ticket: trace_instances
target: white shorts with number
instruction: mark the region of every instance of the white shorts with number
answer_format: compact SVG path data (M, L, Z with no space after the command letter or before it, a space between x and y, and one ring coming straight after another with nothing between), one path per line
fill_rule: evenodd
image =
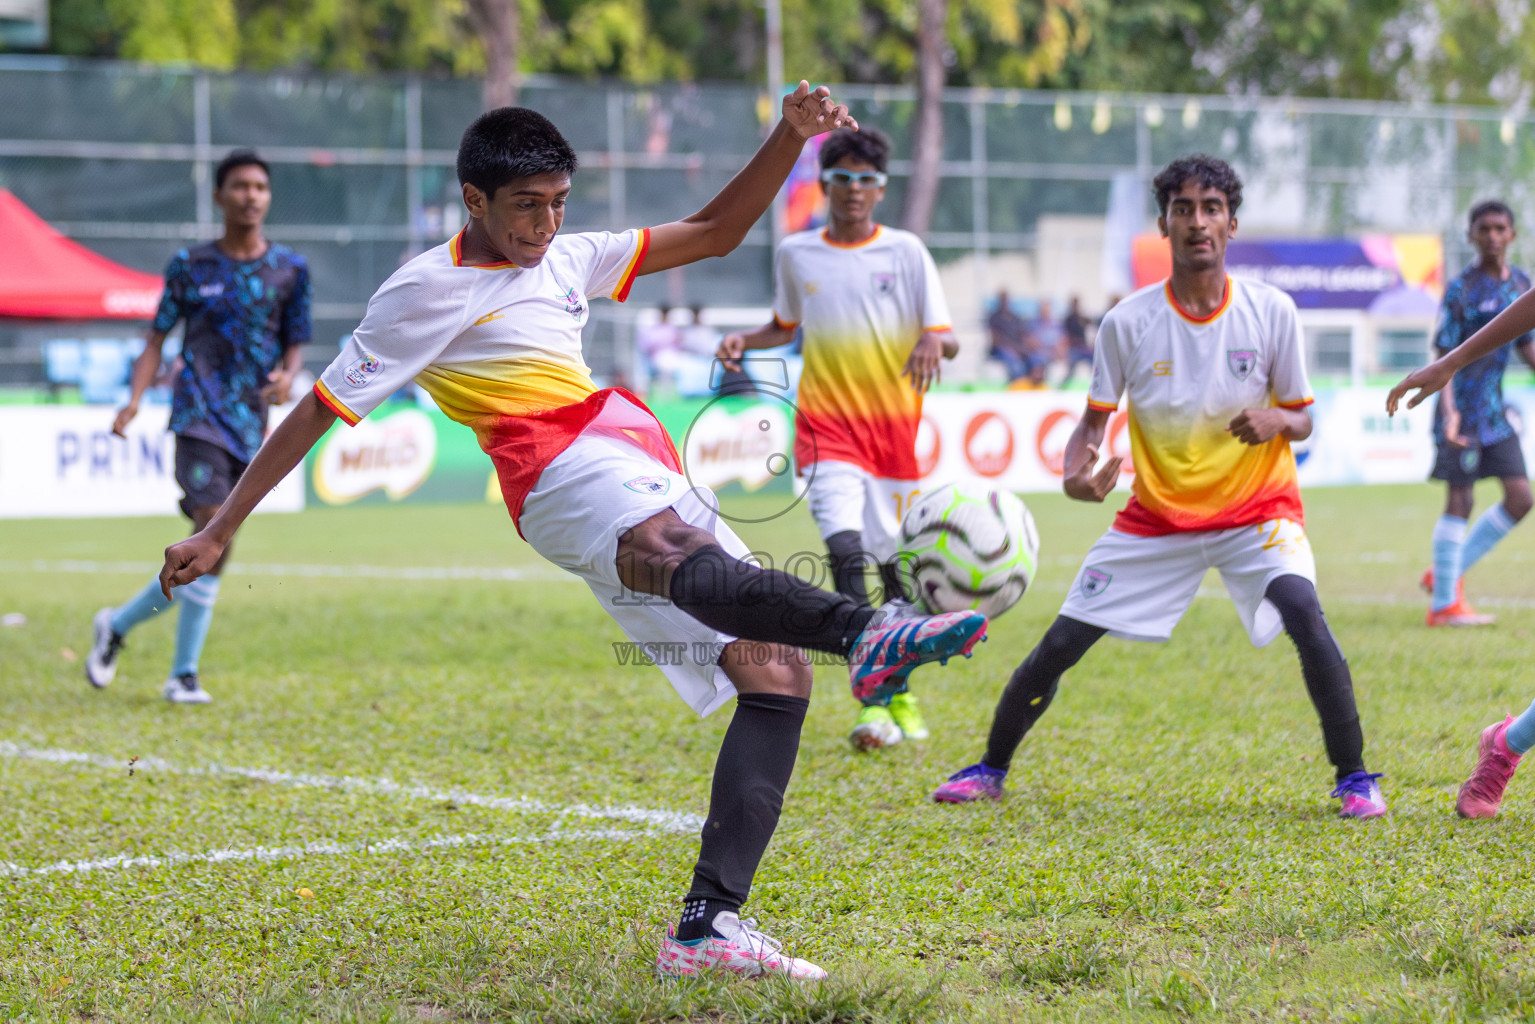
M900 521L905 512L920 495L919 483L877 477L855 464L833 461L821 461L803 468L803 473L809 477L808 504L823 539L850 530L860 533L862 548L881 562L891 560L898 550Z
M1274 640L1284 628L1277 609L1264 596L1269 583L1282 575L1298 575L1315 584L1315 562L1302 525L1282 518L1242 528L1147 537L1111 530L1095 543L1073 583L1059 614L1107 629L1112 635L1131 640L1166 641L1189 607L1208 569L1217 568L1253 645L1262 647Z
M518 525L527 542L548 561L584 579L603 607L634 644L642 645L685 702L701 715L708 715L737 692L716 662L722 647L737 638L710 628L662 597L632 593L621 584L615 559L620 534L670 507L688 524L712 532L725 552L738 558L748 559L749 549L719 517L713 492L694 486L641 449L610 436L582 435L542 471L537 483L525 500ZM646 664L643 657L628 663Z

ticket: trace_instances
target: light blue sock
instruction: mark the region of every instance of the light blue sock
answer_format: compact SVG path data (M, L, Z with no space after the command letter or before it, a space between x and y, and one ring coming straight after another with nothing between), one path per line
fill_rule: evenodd
M1461 573L1462 552L1467 530L1467 519L1446 514L1440 516L1435 525L1432 536L1434 582L1431 608L1435 611L1442 610L1455 602L1457 586Z
M1512 752L1522 755L1535 744L1535 702L1511 723L1505 733L1505 741Z
M1512 530L1517 523L1506 511L1501 503L1490 508L1479 517L1467 533L1461 557L1461 574L1465 573Z
M213 616L213 611L220 585L220 577L210 574L206 574L191 582L175 589L176 602L181 604L177 630L175 656L172 671L173 676L197 673L199 660Z
M170 607L172 602L165 598L160 588L159 579L155 578L129 601L115 610L111 622L111 629L120 635L127 635L129 631L139 624L158 615Z

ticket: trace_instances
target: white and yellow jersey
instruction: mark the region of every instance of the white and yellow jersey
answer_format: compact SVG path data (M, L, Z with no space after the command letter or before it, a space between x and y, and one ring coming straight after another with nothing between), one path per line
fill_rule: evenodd
M780 245L776 259L774 317L780 328L802 327L804 364L797 400L795 456L800 467L822 460L856 464L877 477L904 480L917 478L915 441L923 400L901 372L923 332L950 329L949 312L934 262L920 239L906 231L876 225L874 234L864 242L845 244L832 241L824 229L793 234Z
M527 269L508 264L465 266L460 249L463 234L416 257L393 274L370 299L365 316L336 360L322 373L314 388L317 399L353 426L405 383L415 380L450 418L470 426L495 464L514 520L543 468L604 413L614 389L598 391L582 354L581 341L591 298L625 299L649 249L650 231L643 229L619 233L579 233L556 236L540 264ZM669 466L678 461L669 437L637 399L623 395L636 414L625 419L621 432Z
M590 298L624 299L648 249L648 229L616 233L558 234L537 267L521 268L508 263L469 267L460 260L461 235L416 257L398 270L371 297L364 317L338 358L322 374L315 388L319 398L349 424L355 424L411 379L430 394L447 415L478 430L495 416L518 416L580 402L597 390L581 350L582 330L590 316Z
M1257 447L1243 444L1226 431L1229 421L1246 409L1280 406L1296 409L1312 403L1297 310L1289 296L1270 285L1228 277L1223 302L1209 317L1194 317L1178 305L1168 282L1140 289L1107 312L1098 331L1089 406L1112 412L1126 396L1135 475L1131 500L1116 518L1115 530L1140 535L1226 529L1281 519L1303 522L1294 455L1283 435Z

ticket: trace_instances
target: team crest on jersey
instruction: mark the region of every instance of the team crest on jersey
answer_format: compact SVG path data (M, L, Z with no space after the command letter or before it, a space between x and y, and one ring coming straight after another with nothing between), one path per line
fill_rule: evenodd
M896 275L891 272L875 272L871 274L873 288L876 294L882 296L889 296L895 291Z
M579 293L572 287L557 297L565 304L565 311L578 321L585 315L586 308Z
M1091 599L1105 591L1112 581L1112 574L1104 572L1095 568L1088 567L1083 570L1080 587L1084 596Z
M349 386L356 388L362 388L369 384L372 378L382 371L384 364L379 358L371 354L364 353L362 357L349 366L344 373L344 379Z
M1245 381L1256 368L1258 355L1255 350L1247 349L1227 351L1228 366L1233 375L1240 381Z
M670 486L670 479L659 476L641 476L625 482L624 486L633 491L644 494L658 495L668 493Z

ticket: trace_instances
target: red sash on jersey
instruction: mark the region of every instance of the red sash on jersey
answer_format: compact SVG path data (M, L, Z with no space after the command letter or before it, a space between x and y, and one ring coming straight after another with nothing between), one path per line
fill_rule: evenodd
M536 485L543 470L585 432L589 431L620 437L646 451L673 472L682 473L680 459L665 429L641 400L622 388L609 388L595 392L581 402L525 416L503 416L478 431L481 448L490 456L496 469L505 502L516 525L527 496Z
M920 476L915 450L916 438L920 415L898 421L868 420L855 425L842 417L834 415L811 416L801 408L796 412L794 447L795 462L802 474L807 466L822 461L834 461L856 465L877 478L896 480L917 480Z
M1180 515L1180 509L1168 508L1166 514L1159 514L1148 508L1133 494L1124 508L1115 516L1113 530L1139 536L1163 536L1178 533L1223 530L1256 525L1276 519L1287 519L1304 527L1304 510L1297 486L1291 481L1286 485L1260 491L1247 501L1225 507L1215 516L1200 512Z

